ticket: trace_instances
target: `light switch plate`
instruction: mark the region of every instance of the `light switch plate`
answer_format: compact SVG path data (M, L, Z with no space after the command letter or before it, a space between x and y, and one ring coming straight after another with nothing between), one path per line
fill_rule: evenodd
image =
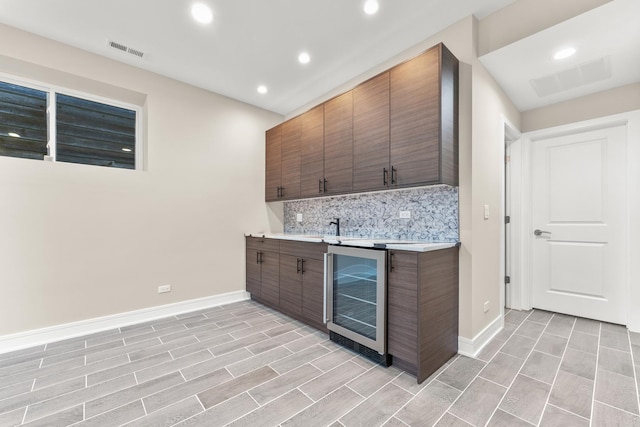
M489 219L489 215L490 213L489 209L489 205L485 204L484 207L484 219L487 220Z
M299 212L296 216L296 221L298 222L302 222L303 218L303 215L300 213Z

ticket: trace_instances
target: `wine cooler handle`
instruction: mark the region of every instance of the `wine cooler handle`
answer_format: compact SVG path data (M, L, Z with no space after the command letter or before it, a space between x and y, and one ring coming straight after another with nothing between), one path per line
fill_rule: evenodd
M323 304L323 323L327 324L329 320L327 310L328 309L327 298L329 282L330 271L332 270L332 256L328 253L324 253L324 281Z

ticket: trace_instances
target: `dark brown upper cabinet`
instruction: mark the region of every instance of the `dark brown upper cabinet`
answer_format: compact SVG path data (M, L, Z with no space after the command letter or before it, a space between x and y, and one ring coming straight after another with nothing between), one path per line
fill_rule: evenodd
M417 57L390 69L390 187L403 187L441 183L458 185L457 156L457 86L458 62L443 44L439 44Z
M266 200L285 200L318 196L437 184L458 185L458 61L442 43L413 59L400 64L370 79L351 90L267 131ZM268 163L278 163L277 148L278 132L280 132L280 180L278 185L277 166Z
M282 125L279 125L266 132L266 166L265 189L265 201L277 201L281 196L281 187L282 182L281 161L282 131Z
M303 198L315 196L326 186L323 181L324 165L324 104L321 104L298 117L301 122L301 132L300 145L301 149L300 172L300 194Z
M353 128L353 191L365 191L382 189L387 187L389 179L389 72L385 72L367 81L353 89L353 107L354 111Z
M282 124L282 143L281 164L282 176L281 193L280 197L284 199L295 199L300 197L300 182L301 140L302 117L298 116Z
M322 193L329 195L334 194L344 194L353 190L353 92L349 91L324 103L324 175L322 183Z

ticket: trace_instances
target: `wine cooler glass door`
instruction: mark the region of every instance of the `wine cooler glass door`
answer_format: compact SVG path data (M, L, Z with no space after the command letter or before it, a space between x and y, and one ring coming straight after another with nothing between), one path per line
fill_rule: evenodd
M352 248L332 247L329 252L333 252L331 279L330 319L329 328L334 331L381 353L385 351L384 339L385 305L385 252L381 251Z

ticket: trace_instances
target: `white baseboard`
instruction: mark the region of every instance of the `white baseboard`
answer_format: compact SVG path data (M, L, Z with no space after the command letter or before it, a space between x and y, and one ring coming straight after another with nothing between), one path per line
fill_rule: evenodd
M504 320L503 316L499 316L493 321L487 327L472 339L459 336L458 341L458 353L465 356L471 357L475 357L493 337L503 329L504 325Z
M65 324L8 335L0 336L0 354L8 352L94 333L129 325L208 308L246 300L250 298L250 294L244 291L238 291L208 297L148 308Z

